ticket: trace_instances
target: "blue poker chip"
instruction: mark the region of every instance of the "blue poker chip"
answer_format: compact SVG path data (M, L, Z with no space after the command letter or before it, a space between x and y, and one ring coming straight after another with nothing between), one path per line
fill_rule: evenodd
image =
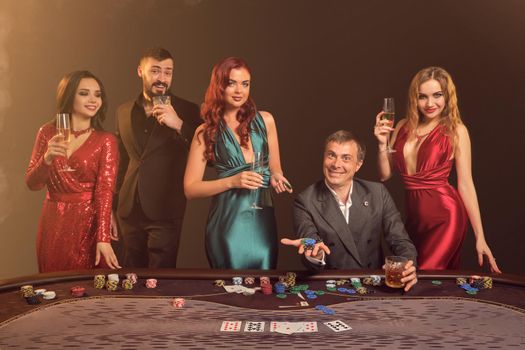
M312 299L316 299L317 297L317 295L313 294L307 294L307 298Z
M306 295L315 294L315 291L311 290L305 290L304 292Z
M354 289L347 289L346 292L348 294L356 294L356 290Z
M322 309L323 313L330 315L334 315L335 313L335 311L331 309L327 308L323 309L323 311Z
M327 307L323 305L317 305L316 304L315 309L320 310L326 309Z
M348 292L346 291L349 289L342 287L338 288L337 287L337 291L341 292L342 293Z

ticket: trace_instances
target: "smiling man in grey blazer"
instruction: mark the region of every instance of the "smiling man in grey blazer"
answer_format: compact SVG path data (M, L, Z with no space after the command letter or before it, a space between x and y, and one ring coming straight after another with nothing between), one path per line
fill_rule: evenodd
M323 268L336 269L379 269L384 261L381 244L382 236L393 254L406 257L409 261L405 267L402 280L405 284L405 290L409 290L417 281L416 269L414 265L417 255L416 250L406 231L394 202L383 184L359 179L354 176L363 164L365 149L363 145L351 132L340 130L330 135L326 140L323 163L324 179L310 186L297 196L294 205L294 229L301 239L282 239L283 244L296 246L304 257L303 261L308 268L318 270ZM317 240L313 246L305 246L305 237Z

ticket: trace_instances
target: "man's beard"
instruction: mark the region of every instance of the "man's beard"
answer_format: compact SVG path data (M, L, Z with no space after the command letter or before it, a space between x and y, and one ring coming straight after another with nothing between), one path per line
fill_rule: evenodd
M152 87L148 87L145 92L146 92L146 95L151 98L154 96L160 95L157 93L155 93L152 91L153 87L164 87L165 89L164 95L169 93L169 88L167 84L159 81L157 81L150 86Z

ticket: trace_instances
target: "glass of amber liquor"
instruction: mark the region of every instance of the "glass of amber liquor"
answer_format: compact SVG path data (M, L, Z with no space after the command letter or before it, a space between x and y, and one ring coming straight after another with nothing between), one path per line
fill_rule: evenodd
M405 284L401 282L402 277L403 277L402 273L408 261L408 259L404 257L400 256L387 256L385 259L385 281L386 285L392 288L403 288Z

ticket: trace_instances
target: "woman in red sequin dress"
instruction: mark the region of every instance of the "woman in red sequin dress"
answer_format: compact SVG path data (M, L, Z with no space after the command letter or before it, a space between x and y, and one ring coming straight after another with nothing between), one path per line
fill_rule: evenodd
M112 236L111 221L112 197L115 185L118 157L118 148L116 139L112 134L102 131L101 123L104 119L107 106L106 97L102 83L88 71L77 71L64 76L57 89L57 109L59 113L69 113L72 133L69 143L64 142L63 136L57 135L55 121L44 124L38 132L25 179L28 187L32 190L39 190L47 186L47 193L44 202L37 235L37 257L40 272L95 268L100 263L111 268L119 268L118 262L110 243ZM69 166L74 171L63 171Z
M385 181L392 176L392 166L399 172L405 185L406 217L406 228L418 251L418 264L420 269L459 269L461 250L469 220L473 228L479 265L483 265L483 257L487 257L491 271L500 272L492 253L485 240L477 197L471 173L471 145L467 128L462 122L458 108L456 90L450 75L440 67L430 67L419 71L413 79L409 88L407 115L394 129L381 122L382 112L377 115L374 133L379 143L379 152L378 161L381 180ZM454 163L456 167L458 190L449 184L448 178ZM392 131L391 143L396 153L386 153L387 139Z

